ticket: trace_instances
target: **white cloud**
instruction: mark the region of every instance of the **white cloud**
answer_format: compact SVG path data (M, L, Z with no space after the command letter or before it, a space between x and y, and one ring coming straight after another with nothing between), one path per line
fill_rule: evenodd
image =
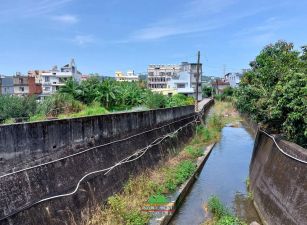
M263 7L259 7L255 9L251 9L248 11L244 11L239 13L232 9L239 0L193 0L182 5L182 10L177 10L170 15L159 20L135 31L126 39L118 42L125 43L136 41L147 41L156 40L172 36L192 34L205 32L221 28L242 19L262 12L268 8Z
M0 15L2 20L8 20L14 18L14 19L19 18L25 18L38 16L45 15L49 13L51 13L60 8L73 1L74 0L38 0L40 1L34 0L19 0L17 5L16 1L9 0L2 0L0 10Z
M235 44L240 43L253 44L261 46L269 43L273 41L276 41L278 31L285 28L289 25L295 23L295 19L284 21L286 20L281 20L275 17L270 17L262 21L261 21L255 26L251 26L248 28L242 30L233 35L233 39L230 41Z
M81 46L86 45L92 43L96 42L95 41L95 39L93 35L76 35L72 40L72 42L76 44Z
M77 17L73 15L65 14L67 15L61 15L52 17L53 20L56 21L61 22L59 23L70 24L74 24L78 22L79 21Z
M33 6L27 6L25 11L25 15L32 16L38 15L42 15L53 11L58 8L74 0L42 0L40 1L30 1L32 5ZM28 1L26 0L22 0L26 2Z

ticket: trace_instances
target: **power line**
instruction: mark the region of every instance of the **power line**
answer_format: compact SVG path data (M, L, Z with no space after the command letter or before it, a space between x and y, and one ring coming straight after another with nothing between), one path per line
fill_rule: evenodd
M105 175L115 168L123 164L131 162L136 160L143 156L150 148L161 143L164 140L169 137L171 137L185 127L186 127L191 124L196 123L197 123L199 118L203 116L203 112L201 112L194 115L193 114L194 120L191 121L180 127L176 130L156 139L147 146L143 148L136 151L136 152L129 156L123 159L112 166L107 168L90 172L84 175L78 182L75 188L72 192L64 194L48 197L32 203L27 204L11 213L5 216L0 218L0 222L1 221L10 217L20 212L37 204L50 200L58 198L65 197L75 194L78 190L82 181L84 181L86 177L90 176L91 175L103 172L105 172L104 175ZM173 123L169 123L168 125L172 124ZM178 120L176 122L180 121L182 120ZM165 126L160 126L163 127ZM141 132L144 133L146 132Z
M54 160L44 163L29 167L24 168L10 173L5 174L1 176L0 177L1 178L28 170L43 166L57 162L72 157L79 155L91 150L97 149L101 147L102 147L116 143L128 140L134 137L147 133L152 131L157 130L170 125L189 118L194 117L194 115L192 116L186 117L173 122L167 124L159 127L155 128L130 136L129 137L113 141L103 144L89 148L83 150L79 152Z
M263 130L259 129L259 131L265 134L272 139L275 144L279 150L281 152L285 155L292 159L293 159L302 163L307 164L307 161L302 160L295 157L287 153L279 146L274 137Z

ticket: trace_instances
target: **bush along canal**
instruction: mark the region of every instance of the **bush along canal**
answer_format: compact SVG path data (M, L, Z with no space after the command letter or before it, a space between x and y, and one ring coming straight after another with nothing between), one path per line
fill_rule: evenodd
M260 220L252 202L252 195L248 192L247 187L249 183L248 175L249 167L254 141L253 135L249 132L249 128L244 126L238 114L232 107L230 103L217 102L210 113L222 116L222 120L225 125L221 132L221 137L214 147L209 158L203 168L198 178L191 189L189 194L186 198L170 224L175 225L195 225L199 224L208 225L234 225L249 224L256 221L260 224Z
M123 191L110 197L105 205L98 208L92 212L84 213L91 216L85 216L83 224L89 225L108 224L167 224L178 207L186 194L188 194L187 199L179 210L177 216L173 219L172 224L200 224L208 217L208 213L204 211L203 206L211 194L217 194L228 206L235 197L240 211L244 218L251 211L246 209L245 186L244 182L247 176L248 167L253 139L251 137L244 128L223 128L227 124L231 122L235 122L240 119L230 103L221 102L217 102L207 118L205 123L199 124L196 128L196 133L192 140L177 154L164 163L151 170L145 171L140 175L131 178L124 187ZM209 186L208 186L201 180L205 170L201 173L189 195L188 192L194 181L198 170L200 172L204 162L207 160L214 143L221 138L222 133L222 139L214 149L213 154L214 158L221 157L220 162L216 164L216 172L211 174L218 179ZM224 136L227 129L231 133L238 134L231 138L230 142L237 141L244 145L241 149L246 149L246 153L238 152L228 153L224 155L218 155L217 153L225 151L220 149L224 142ZM230 131L231 129L240 130L242 134ZM228 174L236 174L234 179ZM222 165L227 161L232 164ZM253 220L257 216L251 216ZM234 148L239 148L239 144ZM225 169L228 173L223 173ZM200 184L204 188L199 188ZM208 161L211 161L211 155ZM196 197L196 201L192 200Z
M159 218L172 213L174 209L172 199L172 194L177 192L179 187L192 177L199 167L199 158L205 159L205 150L210 149L210 145L218 140L220 136L220 131L222 127L221 121L216 114L207 119L207 123L200 123L196 126L195 135L186 145L183 149L175 151L176 153L165 162L158 165L153 169L148 170L137 176L131 177L121 192L109 197L107 203L90 212L84 212L84 216L83 220L83 224L89 225L108 224L150 224L156 221L159 225L159 220L154 219Z

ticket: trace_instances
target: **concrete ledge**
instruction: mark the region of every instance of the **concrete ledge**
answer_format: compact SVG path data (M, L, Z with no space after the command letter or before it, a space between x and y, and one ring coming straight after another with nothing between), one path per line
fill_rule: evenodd
M197 166L196 170L190 178L183 184L180 187L176 193L175 198L173 202L173 206L172 210L175 210L167 214L159 218L154 218L154 219L150 221L150 225L166 225L170 222L172 218L176 213L176 212L180 207L183 201L188 194L195 181L202 170L202 169L210 154L215 144L216 143L210 144L212 145L207 146L205 150L204 151L204 156L199 157L197 160Z
M307 204L306 206L307 198L307 175L307 165L287 156L279 150L271 138L262 132L258 131L255 141L253 153L250 168L250 190L253 194L254 198L254 204L263 223L263 224L278 225L300 225L307 224ZM285 152L302 160L307 160L307 150L293 143L288 142L278 138L276 140L281 149Z

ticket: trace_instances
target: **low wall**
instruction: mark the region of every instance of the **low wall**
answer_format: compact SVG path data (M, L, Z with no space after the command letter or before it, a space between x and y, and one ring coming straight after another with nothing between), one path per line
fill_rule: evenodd
M75 194L42 202L37 202L44 198L67 193L73 191L81 178L86 174L112 166L124 158L134 153L138 149L144 148L158 138L179 128L194 120L195 116L194 106L181 107L138 112L114 114L79 118L0 126L0 156L1 160L0 189L0 218L8 217L0 221L0 224L22 224L26 225L35 224L71 224L75 220L78 224L86 214L98 203L102 203L111 195L119 191L130 176L144 170L155 166L177 150L194 135L194 124L186 126L175 135L152 147L140 158L132 162L120 165L107 174L101 173L95 173L85 178ZM6 175L5 174L22 169L29 167L31 168ZM205 111L213 102L209 102L205 107ZM45 163L39 167L35 165Z
M254 203L264 223L271 225L302 225L307 224L307 164L295 160L285 155L277 148L272 139L262 132L258 132L256 137L252 159L250 166L250 187L254 197ZM285 152L302 160L307 161L307 150L293 143L277 139L277 143Z

